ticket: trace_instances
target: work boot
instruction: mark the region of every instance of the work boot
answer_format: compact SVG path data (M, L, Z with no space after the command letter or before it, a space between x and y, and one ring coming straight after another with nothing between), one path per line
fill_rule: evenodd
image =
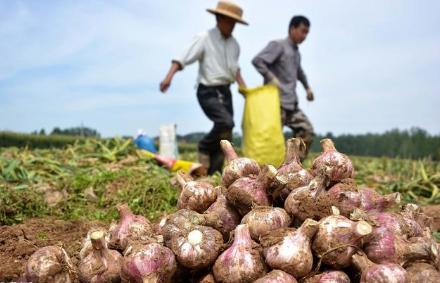
M207 154L200 152L198 152L198 159L200 164L202 164L202 166L206 168L207 171L210 166L210 156Z
M222 151L221 150L217 150L219 151L212 152L210 156L210 166L208 171L208 175L212 175L216 172L217 172L221 173L222 171L224 160L224 155Z

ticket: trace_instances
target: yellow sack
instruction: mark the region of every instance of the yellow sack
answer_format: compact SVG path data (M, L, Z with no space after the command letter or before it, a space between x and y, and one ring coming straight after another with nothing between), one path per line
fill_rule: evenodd
M259 164L271 164L277 167L283 162L285 151L285 145L281 120L279 91L277 87L273 85L266 85L251 89L245 89L244 93L246 97L245 106L242 124L243 134L243 152L244 156L255 159Z

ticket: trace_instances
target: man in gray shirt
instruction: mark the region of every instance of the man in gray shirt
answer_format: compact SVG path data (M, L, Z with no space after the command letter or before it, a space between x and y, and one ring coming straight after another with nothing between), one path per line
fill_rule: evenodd
M306 150L301 157L305 158L312 142L314 134L313 127L307 117L298 106L298 98L296 92L297 79L302 83L307 92L307 99L312 102L314 98L313 93L307 81L306 75L301 67L298 46L306 39L310 26L309 20L303 16L294 16L290 21L288 33L288 38L272 41L251 61L257 70L264 78L264 84L271 83L277 85L280 91L281 97L281 105L282 121L283 125L291 128L295 137L301 137L306 144Z

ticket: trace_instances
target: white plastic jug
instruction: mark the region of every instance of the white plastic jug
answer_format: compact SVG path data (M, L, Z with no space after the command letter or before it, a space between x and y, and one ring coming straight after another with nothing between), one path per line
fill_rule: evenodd
M161 125L160 128L160 145L159 149L160 155L166 157L176 159L178 159L178 149L176 137L176 124L170 124L166 125Z

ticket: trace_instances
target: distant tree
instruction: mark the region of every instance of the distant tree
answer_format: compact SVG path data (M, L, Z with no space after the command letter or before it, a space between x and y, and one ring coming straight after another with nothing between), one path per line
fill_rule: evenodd
M43 128L42 128L39 133L39 135L46 135L45 129Z
M63 130L57 127L56 126L51 133L51 135L60 135L75 136L94 137L100 137L100 135L98 131L97 130L86 127L75 127L63 129Z
M56 127L52 130L51 135L58 135L62 134L62 130L58 127Z
M334 136L332 132L327 132L325 136L325 137L330 139L334 139Z

